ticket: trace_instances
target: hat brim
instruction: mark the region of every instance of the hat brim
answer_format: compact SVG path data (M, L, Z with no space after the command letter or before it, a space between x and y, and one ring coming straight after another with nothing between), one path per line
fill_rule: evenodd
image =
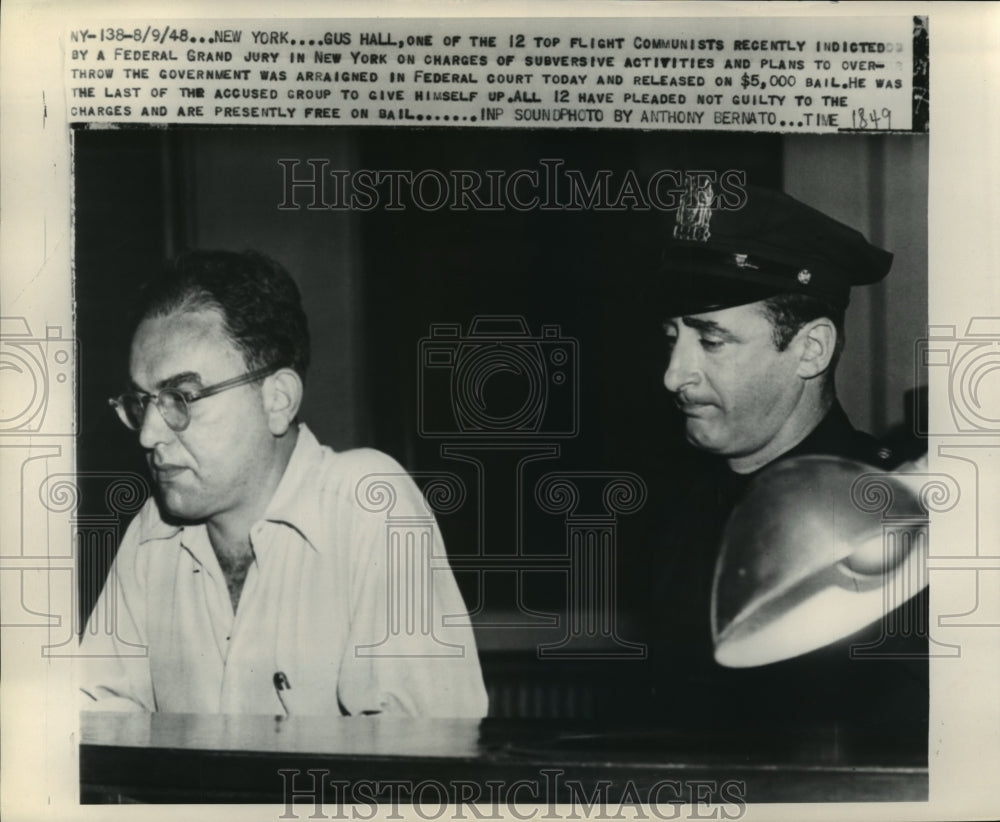
M788 289L712 273L683 271L672 271L667 278L658 277L656 284L646 296L664 318L695 315L755 303L784 292Z

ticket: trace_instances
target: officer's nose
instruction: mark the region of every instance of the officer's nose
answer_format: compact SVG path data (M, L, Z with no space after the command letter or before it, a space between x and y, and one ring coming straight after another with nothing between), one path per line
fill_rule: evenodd
M685 334L681 334L673 343L669 358L668 366L664 375L664 384L667 390L672 393L677 393L686 387L698 382L697 355L697 348Z
M146 406L142 424L139 430L139 438L140 444L144 449L153 450L157 445L169 441L174 436L174 432L166 423L155 401L151 400Z

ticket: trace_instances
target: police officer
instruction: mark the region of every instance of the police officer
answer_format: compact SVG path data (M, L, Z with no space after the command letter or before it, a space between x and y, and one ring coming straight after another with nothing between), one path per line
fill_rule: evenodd
M710 606L712 581L722 530L731 511L752 480L775 463L803 454L835 455L888 469L892 457L875 439L854 429L836 398L834 374L844 343L844 315L852 287L876 283L888 275L893 255L869 243L860 233L778 191L748 187L738 208L722 208L707 186L691 186L683 198L665 248L655 290L670 353L663 382L683 417L685 439L710 459L656 537L660 561L648 614L652 704L676 721L688 716L698 725L769 727L813 721L879 726L920 739L926 736L927 706L926 631L885 643L881 623L834 646L760 668L740 670L721 668L712 657ZM848 649L866 644L880 652L853 660ZM926 619L925 599L910 604L911 614Z

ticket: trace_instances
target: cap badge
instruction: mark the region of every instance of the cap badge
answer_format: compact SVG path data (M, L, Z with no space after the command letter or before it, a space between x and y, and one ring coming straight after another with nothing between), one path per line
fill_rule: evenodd
M733 255L736 266L742 269L752 269L759 270L759 266L749 262L747 254L737 253Z
M705 178L699 185L694 177L689 177L686 190L681 196L673 232L674 239L706 242L710 237L709 224L712 214L713 191L710 181Z
M812 276L811 272L807 269L803 269L798 272L797 277L799 283L803 285L807 285L811 280Z

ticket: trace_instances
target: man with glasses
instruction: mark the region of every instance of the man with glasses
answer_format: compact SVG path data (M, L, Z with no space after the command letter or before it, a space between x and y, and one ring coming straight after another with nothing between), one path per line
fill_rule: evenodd
M298 416L310 351L307 323L296 284L278 264L256 253L195 252L180 257L146 287L129 357L132 389L109 401L146 453L156 492L128 528L91 621L115 614L113 632L91 623L82 638L84 708L173 712L332 715L388 712L421 716L483 716L486 711L486 695L464 603L448 565L437 527L414 481L390 457L367 448L339 453L320 445ZM387 517L421 523L416 550L389 544ZM365 486L374 477L385 480L384 490L394 501L390 512L363 505ZM428 573L398 576L410 560Z

